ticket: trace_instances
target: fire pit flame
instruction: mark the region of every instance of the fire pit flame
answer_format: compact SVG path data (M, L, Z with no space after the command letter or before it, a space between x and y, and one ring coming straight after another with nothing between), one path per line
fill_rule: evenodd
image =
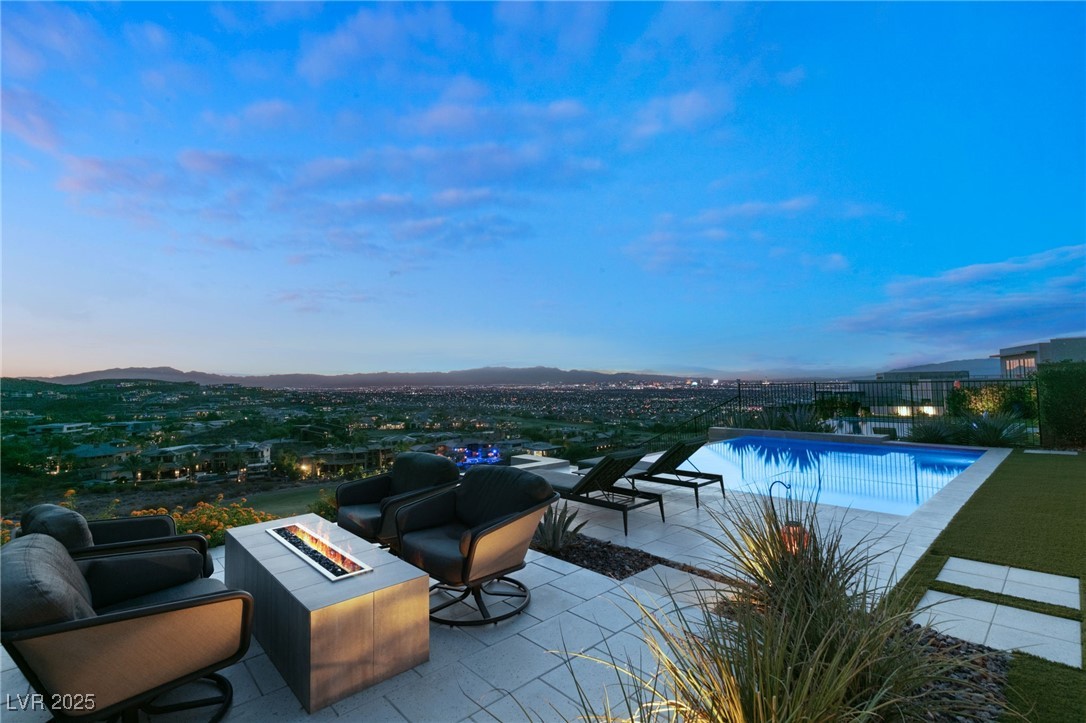
M293 551L327 577L334 581L369 571L373 568L357 560L328 541L320 537L302 525L294 524L268 529L269 534Z

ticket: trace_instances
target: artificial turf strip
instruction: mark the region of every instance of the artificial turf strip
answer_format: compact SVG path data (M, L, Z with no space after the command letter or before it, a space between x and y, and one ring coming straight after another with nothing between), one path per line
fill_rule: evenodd
M1009 674L1008 699L1014 710L1024 714L1024 719L1032 723L1082 723L1086 718L1086 688L1083 671L1055 663L1027 654L1015 654L1012 658ZM1000 723L1021 723L1022 719L1005 713L1000 719Z
M940 584L935 579L950 556L1079 578L1082 597L1086 601L1086 488L1086 455L1027 455L1018 450L1008 457L961 509L894 592L914 597L914 605L926 590ZM1086 719L1086 671L1017 652L1013 657L1009 675L1010 701L1032 723L1080 723ZM983 591L970 591L969 597L982 598ZM1086 661L1086 634L1082 637ZM1022 720L1006 715L1001 720ZM1080 610L1077 618L1086 623Z
M1086 474L1086 456L1028 455L1016 450L1001 464L961 510L934 543L930 552L1054 574L1081 578L1086 577Z
M929 584L929 589L940 592L983 601L1061 618L1078 621L1082 619L1082 611L1075 609L1049 603L1016 597L938 580L934 580Z

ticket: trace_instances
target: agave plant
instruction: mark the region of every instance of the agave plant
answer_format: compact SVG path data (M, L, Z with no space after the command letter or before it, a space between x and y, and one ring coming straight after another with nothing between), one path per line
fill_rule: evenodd
M962 433L961 426L948 419L940 418L933 418L914 424L907 437L908 441L920 443L935 444L954 444L960 440Z
M1001 413L987 416L981 416L969 418L964 422L962 438L963 443L986 447L1006 447L1019 445L1025 443L1028 433L1027 424L1016 415Z
M586 521L574 526L577 511L569 512L568 503L564 503L560 512L555 504L548 507L537 527L533 540L533 545L541 551L550 553L561 551L587 523Z
M832 426L824 420L813 405L794 405L782 411L781 426L773 428L804 432L832 432Z

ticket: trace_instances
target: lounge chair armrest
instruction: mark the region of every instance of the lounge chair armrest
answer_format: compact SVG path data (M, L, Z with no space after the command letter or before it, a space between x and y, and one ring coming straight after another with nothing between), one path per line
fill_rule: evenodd
M88 520L87 524L92 536L95 545L123 542L144 539L168 537L176 534L176 523L171 515L150 515L144 516L98 520Z
M170 588L203 577L204 556L190 548L180 548L95 556L88 555L77 559L76 563L86 578L95 608L105 607L113 603Z
M392 479L390 473L384 473L365 478L346 482L338 486L336 490L336 497L337 505L341 507L355 505L376 503L388 495Z
M203 577L210 577L214 570L214 562L209 553L209 546L207 538L199 534L191 533L162 538L155 538L103 544L70 552L73 559L77 560L93 557L99 557L111 555L169 549L192 549L204 557Z
M465 569L471 570L472 579L484 579L498 573L523 567L525 555L546 508L559 498L557 494L549 500L528 510L488 524L484 527L467 531L461 539L461 551L468 558ZM465 542L469 543L465 551Z
M380 506L382 517L382 527L378 534L378 539L383 539L395 538L397 526L397 515L399 510L405 506L452 489L460 482L456 481L443 485L411 491L382 499Z
M42 627L5 636L7 644L13 646L39 676L48 700L85 700L86 691L94 691L93 710L97 712L158 686L213 670L241 658L250 644L253 598L245 591L224 591L219 593L167 604ZM79 712L59 710L74 715Z

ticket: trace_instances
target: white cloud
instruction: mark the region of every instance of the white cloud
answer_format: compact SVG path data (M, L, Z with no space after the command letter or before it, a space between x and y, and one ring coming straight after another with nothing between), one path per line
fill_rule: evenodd
M729 92L721 86L711 91L705 91L696 89L663 97L653 98L636 112L631 135L634 140L642 140L664 133L679 131L694 131L702 129L724 114L733 110L733 103Z
M547 75L564 74L578 64L590 58L596 49L607 20L608 7L601 3L543 3L501 2L494 5L494 23L497 30L494 39L495 54L514 69Z
M777 73L776 78L779 84L786 87L795 87L802 83L806 78L806 69L801 65L793 68L787 71Z
M974 344L997 344L1008 338L1042 338L1086 331L1086 246L1065 246L999 262L970 265L949 270L931 277L905 279L887 284L885 302L870 305L833 322L833 327L850 332L896 335L921 340L955 342L967 339Z
M733 204L724 207L704 210L693 220L699 223L717 223L729 219L788 215L792 215L810 210L816 206L819 200L813 195L802 195L779 201L750 201Z
M152 22L143 22L141 23L129 23L124 25L124 35L130 45L138 51L143 52L162 53L167 51L173 46L173 37L163 26Z

